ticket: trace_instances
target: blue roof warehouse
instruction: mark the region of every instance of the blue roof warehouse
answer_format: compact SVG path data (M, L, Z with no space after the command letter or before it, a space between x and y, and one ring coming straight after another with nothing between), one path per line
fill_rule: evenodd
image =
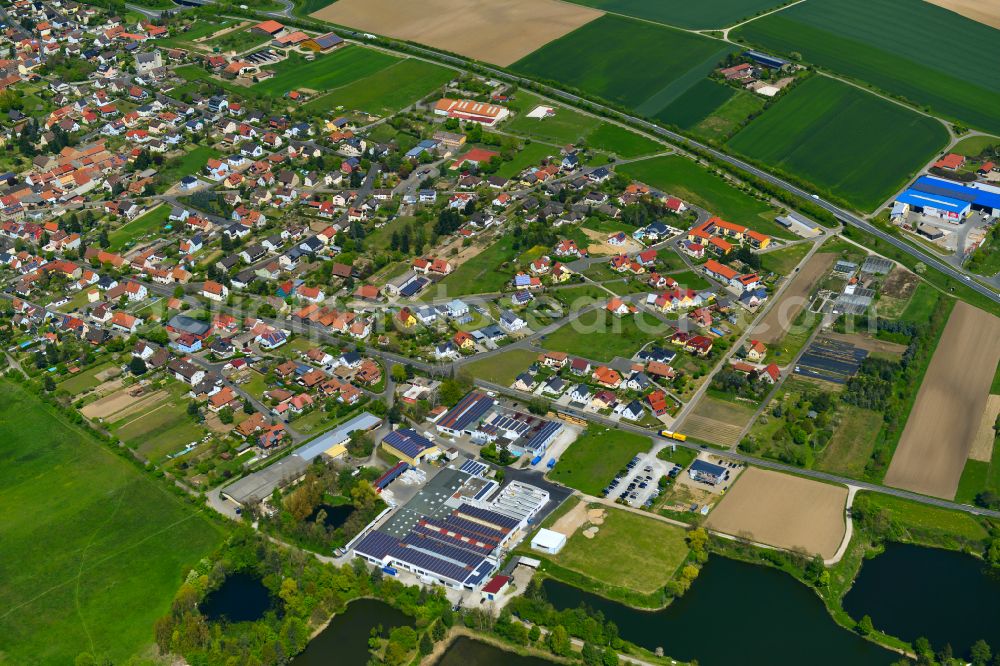
M1000 215L1000 188L980 183L960 183L941 178L926 175L919 178L896 198L896 211L904 214L910 209L923 214L956 223L961 223L973 212L980 212L988 216Z

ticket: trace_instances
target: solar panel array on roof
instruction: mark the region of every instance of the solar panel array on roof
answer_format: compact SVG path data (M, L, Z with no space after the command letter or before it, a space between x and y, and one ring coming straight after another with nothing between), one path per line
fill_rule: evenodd
M509 433L514 437L521 435L532 427L528 423L510 416L501 414L494 417L490 423L494 427Z
M530 451L544 451L552 437L562 429L562 424L551 421L546 421L543 426L533 433L525 445L524 448Z
M480 462L472 459L468 459L461 465L460 470L474 476L482 477L489 468L486 464Z
M497 566L495 562L481 555L455 546L451 546L420 535L409 534L402 540L389 534L376 530L367 535L355 548L355 552L380 562L393 561L446 578L461 584L477 585Z
M457 432L465 429L485 416L494 405L494 400L482 392L472 391L464 397L440 419L437 425L438 428Z
M504 528L509 531L518 527L520 521L492 510L474 506L469 504L462 504L456 511L459 515L500 528Z
M428 278L422 277L418 277L411 280L400 289L400 295L403 297L410 297L416 294L424 288L430 281Z
M389 433L383 438L383 442L391 446L409 458L415 459L426 450L434 446L431 442L414 430L410 429L400 429Z

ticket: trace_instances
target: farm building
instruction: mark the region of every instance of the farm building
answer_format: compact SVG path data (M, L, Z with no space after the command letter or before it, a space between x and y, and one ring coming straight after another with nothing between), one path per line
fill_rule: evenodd
M302 42L301 47L309 49L318 52L328 52L337 49L345 44L344 40L333 33L327 33L327 34L308 39Z
M713 486L721 483L724 479L726 471L724 467L697 458L689 467L688 472L691 479L697 482L702 482Z
M435 104L434 114L456 118L460 120L476 122L486 126L493 126L509 117L509 110L502 106L470 100L456 100L448 98L443 98Z
M541 528L534 536L531 541L531 549L554 555L559 553L566 543L566 535L546 528Z
M904 213L911 209L917 212L954 223L961 223L973 212L980 212L987 216L1000 215L1000 188L982 183L959 183L932 176L922 176L896 198L896 203L905 206Z
M269 35L275 37L285 29L283 25L273 20L267 20L256 25L251 29L256 32Z

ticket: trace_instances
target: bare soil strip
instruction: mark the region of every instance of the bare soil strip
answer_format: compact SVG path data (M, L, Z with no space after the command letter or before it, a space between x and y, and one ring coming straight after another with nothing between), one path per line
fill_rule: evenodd
M312 14L317 19L414 42L502 66L508 66L546 44L603 15L601 11L555 0L505 0L501 2L482 2L478 0L415 0L407 3L394 0L340 0Z
M867 335L857 334L845 334L831 331L822 335L824 337L852 344L857 348L864 349L871 353L878 353L900 355L906 351L906 345L876 339Z
M846 532L845 509L848 492L846 488L749 466L710 515L705 525L713 530L785 549L801 548L812 554L818 553L825 559L833 558Z
M932 4L945 8L973 20L995 28L1000 29L1000 3L981 0L927 0Z
M684 433L691 437L701 440L730 447L738 444L740 435L742 431L742 427L707 417L692 413L685 419L683 429Z
M952 312L927 371L905 428L884 480L889 485L940 498L950 499L954 497L966 461L969 456L987 404L995 369L1000 358L1000 319L960 301Z
M586 502L581 501L555 522L550 529L563 534L569 537L573 535L579 527L583 525L587 520L588 514L588 506Z
M969 459L990 463L992 458L995 435L994 427L997 417L1000 412L1000 395L990 395L987 400L986 407L984 411L969 454Z
M782 339L806 304L806 299L815 284L832 266L837 255L832 253L818 253L813 255L802 269L793 277L791 282L782 294L778 302L770 309L765 317L754 329L753 337L767 344L772 344Z

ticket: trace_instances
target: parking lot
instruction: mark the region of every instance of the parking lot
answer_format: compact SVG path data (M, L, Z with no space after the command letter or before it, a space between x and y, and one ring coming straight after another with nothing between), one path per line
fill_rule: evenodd
M660 492L659 485L660 478L666 475L671 475L675 477L680 474L682 468L672 463L663 461L648 453L640 453L633 458L624 469L620 470L616 476L602 494L616 500L620 500L632 507L651 506Z

